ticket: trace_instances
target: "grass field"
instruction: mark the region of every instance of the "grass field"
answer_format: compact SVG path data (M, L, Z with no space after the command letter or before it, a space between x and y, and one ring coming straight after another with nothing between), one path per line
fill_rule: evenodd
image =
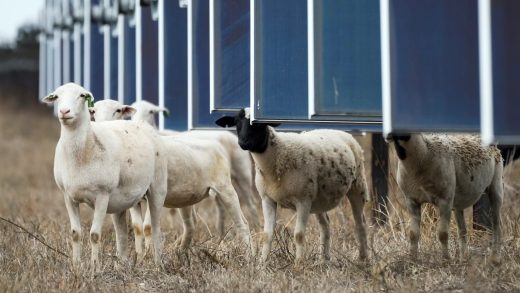
M163 220L164 256L165 270L157 270L150 256L142 265L119 263L115 257L115 236L109 216L105 221L102 239L102 272L92 275L86 271L73 273L70 262L71 247L68 235L69 223L62 197L55 184L52 171L55 146L59 137L59 122L53 118L51 110L41 105L27 106L5 100L0 110L0 216L24 227L25 231L0 219L0 292L100 291L105 292L132 291L272 291L342 291L364 292L385 291L411 292L424 291L464 291L471 292L520 291L520 238L518 190L520 166L514 165L506 170L505 203L502 216L503 228L502 262L498 265L490 264L488 244L490 237L486 233L469 230L469 257L460 261L456 256L456 228L453 220L450 235L451 261L445 261L439 256L440 246L436 238L434 214L424 211L419 261L414 262L407 255L406 227L408 222L406 211L401 213L399 195L393 183L392 202L394 206L390 225L381 228L368 224L370 255L368 262L357 261L357 243L354 237L353 222L349 206L344 206L331 212L332 241L331 262L324 264L319 261L317 244L319 236L317 223L314 219L310 220L307 236L307 254L305 264L297 269L293 266L295 250L292 239L292 212L284 210L279 214L275 240L267 267L263 270L258 268L258 257L250 254L234 237L232 224L228 222L229 233L221 242L215 235L213 204L210 200L197 206L199 217L194 246L185 252L179 252L175 244L183 229L179 219L173 228ZM91 212L88 207L82 206L83 243L82 262L89 263L90 249L87 235L90 228ZM253 233L253 239L258 242L260 235L258 227ZM131 239L129 251L133 250ZM471 221L469 210L467 221Z

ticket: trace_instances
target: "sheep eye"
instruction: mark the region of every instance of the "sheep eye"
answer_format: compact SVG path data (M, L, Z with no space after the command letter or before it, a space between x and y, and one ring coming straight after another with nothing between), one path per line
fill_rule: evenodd
M121 113L121 109L117 109L116 111L117 113Z
M153 111L151 110L150 109L149 114L153 114Z

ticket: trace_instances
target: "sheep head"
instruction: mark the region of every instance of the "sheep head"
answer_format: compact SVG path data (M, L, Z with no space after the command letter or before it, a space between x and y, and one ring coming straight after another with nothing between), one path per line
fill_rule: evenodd
M123 120L131 117L136 113L136 109L130 106L124 105L117 101L108 99L95 102L94 106L89 108L91 119L93 121L99 122L115 120Z
M42 99L42 102L49 104L55 104L58 111L58 117L62 125L74 125L78 123L78 121L89 120L88 106L93 104L94 98L91 93L78 84L72 83L67 83L55 89L56 90Z
M132 107L135 108L136 112L132 117L132 120L138 121L143 120L151 125L156 126L155 119L155 115L162 113L165 117L169 117L169 109L155 105L147 101L143 100L132 104Z
M242 149L258 153L263 153L267 148L269 140L269 132L267 126L275 127L279 125L278 123L250 123L249 108L239 110L238 115L232 116L224 116L215 121L216 124L222 127L231 127L236 126L239 144Z

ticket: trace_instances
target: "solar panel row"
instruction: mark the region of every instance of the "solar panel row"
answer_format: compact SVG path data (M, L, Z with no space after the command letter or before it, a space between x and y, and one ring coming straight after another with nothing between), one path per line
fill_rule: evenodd
M217 117L244 107L251 107L255 122L281 121L295 129L327 127L366 131L383 132L415 132L419 131L476 132L481 130L487 143L498 140L508 143L519 143L520 139L515 110L520 90L520 75L516 72L520 65L520 36L518 32L520 7L519 1L462 0L458 1L442 0L355 0L335 1L309 0L304 4L298 0L230 0L150 1L128 0L46 0L45 27L40 36L42 74L40 93L45 92L64 82L73 81L84 84L98 98L116 98L127 104L143 99L169 107L173 115L169 119L160 118L159 126L177 129L212 128Z

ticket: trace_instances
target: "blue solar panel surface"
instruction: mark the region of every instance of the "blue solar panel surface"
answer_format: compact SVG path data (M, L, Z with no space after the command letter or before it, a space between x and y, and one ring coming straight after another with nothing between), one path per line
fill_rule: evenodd
M193 94L192 98L193 108L192 123L193 128L218 128L213 122L226 113L216 113L210 114L209 86L209 2L206 0L193 0L191 3L193 11L192 25L193 33L193 60L191 60L193 69Z
M274 0L254 1L255 17L255 95L254 99L255 119L307 119L308 115L307 36L307 5L302 5L302 1L294 0L278 1Z
M317 115L344 114L337 119L350 119L362 116L376 116L372 120L380 120L381 112L381 69L379 1L352 0L344 1L317 1L315 3L315 72L315 86L316 90L315 103L315 110Z
M478 18L477 3L473 0L425 0L421 1L409 0L390 0L390 48L391 70L391 124L394 131L478 131L480 122L479 92Z
M214 106L216 110L221 109L238 109L249 106L250 100L250 51L249 38L250 32L249 1L237 0L223 0L221 1L214 1L215 36L214 37L215 59L215 87Z
M117 100L118 78L118 43L117 38L111 36L110 41L110 63L111 61L110 68L110 80L111 78L110 87L110 96L109 98ZM111 27L111 30L115 28Z
M136 96L136 69L135 62L136 58L135 43L135 26L130 26L129 21L131 16L124 16L124 27L125 25L124 34L124 39L125 43L124 50L125 50L124 55L125 68L123 80L124 104L128 105L132 104L135 100Z
M158 105L158 23L152 19L152 14L151 7L147 6L143 6L141 9L142 33L142 44L141 48L142 56L141 54L142 62L142 98L154 104Z
M507 143L520 143L520 122L518 111L520 104L520 24L520 1L508 0L501 1L491 1L492 37L493 91L493 113L494 133L498 140L507 140ZM517 137L512 141L512 137Z
M101 26L92 22L91 26L90 39L91 37L90 49L89 47L91 61L90 64L90 90L94 97L98 100L103 99L104 74L103 42L103 35L101 31ZM96 1L93 1L92 4L96 4ZM85 52L86 54L89 52Z
M164 5L165 15L165 23L166 27L164 44L165 48L165 73L165 106L170 110L170 116L164 120L164 125L166 129L173 129L182 131L187 130L187 50L186 42L187 38L187 13L186 9L180 7L176 1L165 1Z

